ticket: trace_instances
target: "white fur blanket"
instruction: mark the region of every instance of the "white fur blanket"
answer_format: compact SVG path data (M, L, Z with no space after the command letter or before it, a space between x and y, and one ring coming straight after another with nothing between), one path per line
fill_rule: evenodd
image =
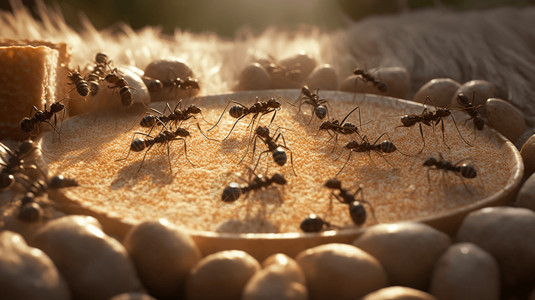
M356 65L370 68L380 66L402 66L409 70L412 77L412 92L416 91L421 85L432 78L449 77L462 83L474 79L484 79L494 84L499 92L499 97L509 101L524 112L528 128L516 144L521 145L535 130L535 104L532 99L535 93L535 7L521 8L503 8L479 11L455 12L439 9L411 11L395 15L369 17L360 21L346 24L345 28L329 32L310 26L291 32L273 27L256 36L244 30L239 32L233 40L224 39L213 33L196 34L178 29L172 36L162 34L157 28L146 27L136 32L126 25L120 25L120 32L98 31L82 16L84 29L78 32L69 27L58 10L49 8L38 0L38 13L40 20L34 19L26 8L17 0L10 1L15 13L0 11L0 38L48 40L55 42L66 42L73 47L72 67L89 63L97 52L106 51L116 64L134 65L142 69L154 59L170 56L184 58L203 84L202 94L215 94L229 91L242 68L256 56L271 55L276 58L283 58L304 50L320 63L330 63L342 78L349 75Z

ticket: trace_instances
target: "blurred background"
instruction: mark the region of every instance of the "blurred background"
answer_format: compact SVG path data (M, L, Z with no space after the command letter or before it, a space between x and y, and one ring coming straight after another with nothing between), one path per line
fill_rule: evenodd
M136 30L149 25L160 28L163 33L172 34L176 28L187 31L196 32L210 31L229 38L234 37L238 29L246 28L254 32L260 32L272 24L285 28L292 28L303 24L314 25L326 30L339 28L350 20L357 20L373 15L398 13L405 10L439 6L455 10L482 9L508 5L518 6L535 4L535 0L379 0L338 0L334 1L312 0L198 0L194 1L176 0L112 0L43 0L47 5L61 10L68 24L75 29L80 29L80 14L85 14L97 29L114 29L117 22L123 22ZM35 12L35 0L23 0L23 4ZM10 1L0 0L0 9L11 10Z

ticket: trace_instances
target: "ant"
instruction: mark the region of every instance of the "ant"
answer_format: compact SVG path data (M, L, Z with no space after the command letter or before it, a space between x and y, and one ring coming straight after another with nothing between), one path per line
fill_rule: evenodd
M65 113L64 106L61 102L56 102L50 105L50 109L48 111L46 102L43 110L39 110L36 106L33 106L34 114L30 117L23 118L20 124L22 131L29 133L33 132L37 128L38 128L41 123L48 123L59 135L59 131L56 130L56 114L63 110L63 118ZM54 126L50 121L54 116Z
M145 76L142 76L142 79L146 86L150 93L151 92L156 92L162 89L163 87L163 85L161 81L160 80Z
M354 75L359 76L366 82L371 82L379 91L383 92L387 92L388 90L387 84L381 81L380 81L373 76L367 72L360 68L356 68L353 72Z
M331 202L333 197L341 203L343 204L347 204L349 208L350 217L355 225L359 226L363 225L366 221L367 217L367 212L364 204L369 205L373 218L376 220L374 209L370 202L364 199L363 186L359 184L359 187L355 193L350 193L349 190L342 188L340 180L336 178L331 178L323 185L327 188L333 190L331 193ZM356 200L356 196L360 193L361 197L361 200ZM334 192L338 191L338 193Z
M269 58L261 61L260 63L267 71L271 75L277 76L277 75L294 80L298 80L301 74L300 63L296 63L290 66L284 66L276 62L272 56L269 56Z
M128 107L133 104L133 96L130 90L131 89L128 85L128 82L121 76L117 74L119 73L115 70L112 72L105 76L104 80L109 83L113 84L112 86L108 86L108 88L113 89L119 89L119 93L121 100L122 106Z
M224 189L221 196L221 200L224 202L233 202L237 200L240 196L245 194L247 199L251 191L257 191L268 188L274 184L282 185L286 185L287 181L284 176L279 173L275 173L270 177L265 177L261 175L254 175L254 178L248 180L246 185L241 185L235 182L232 182L227 186ZM249 177L255 172L251 170Z
M338 175L340 174L350 160L351 156L353 152L367 152L369 157L372 150L377 153L386 161L386 162L392 166L392 164L385 158L383 154L387 153L391 153L397 150L397 148L394 143L389 140L385 140L379 143L377 143L382 136L387 133L383 133L375 140L373 144L369 142L367 136L363 136L360 143L356 141L351 141L344 147L350 150L348 158L341 169L337 174Z
M284 166L287 161L287 156L285 150L290 151L290 159L294 175L297 175L293 166L293 155L291 151L287 146L283 136L281 132L275 131L274 135L270 135L270 131L269 128L262 126L258 126L255 131L254 139L253 144L253 151L252 155L253 159L256 148L256 143L259 138L269 149L261 152L259 156L256 164L253 171L257 168L261 158L263 154L270 152L272 155L274 162L280 166ZM282 138L284 144L277 144L278 138ZM245 153L246 155L248 148ZM277 134L276 138L274 136Z
M95 57L95 63L93 69L90 73L86 75L85 79L89 85L90 91L90 96L94 96L98 93L99 87L99 81L104 80L106 72L106 66L111 70L110 66L111 62L109 59L107 54L103 52L98 52Z
M35 145L32 140L26 140L20 144L17 150L13 151L1 143L0 142L0 147L7 153L8 157L1 157L0 165L2 168L0 172L0 191L5 191L12 187L16 180L15 175L25 172L27 160L34 151L38 149Z
M186 142L185 138L191 136L188 130L184 128L178 127L175 131L170 131L163 123L162 125L164 129L155 137L150 135L142 132L138 132L134 133L130 147L129 152L126 157L118 160L123 160L129 157L130 151L136 152L140 152L146 149L141 163L139 167L137 173L140 170L145 160L147 154L150 149L156 144L165 144L167 147L167 151L168 161L171 174L172 172L172 168L170 158L170 150L169 143L176 140L181 140L184 144L184 151L186 159L192 166L194 165L187 156L187 149ZM138 134L143 135L147 137L146 139L142 138L133 139Z
M68 79L72 82L68 83L70 85L74 84L77 91L80 96L85 97L89 94L89 86L87 82L81 75L79 69L77 70L79 71L69 71Z
M314 115L319 119L322 120L328 115L327 101L325 99L321 99L317 92L315 94L307 85L303 85L301 89L301 94L305 96L299 98L294 104L291 104L295 106L299 102L298 110L298 114L301 110L301 107L305 104L309 105L313 107L312 114L308 124L311 122Z
M226 140L230 135L238 122L245 117L250 114L254 115L253 116L247 128L254 128L254 124L257 118L259 123L261 116L274 112L269 124L272 123L276 115L277 111L281 109L280 103L274 98L269 98L266 102L261 102L257 100L251 107L247 107L244 105L234 100L230 101L226 106L216 124L211 127L208 131L209 131L216 127L220 122L225 111L231 102L236 104L229 109L229 113L232 117L237 119L234 123L231 129L227 135L223 140Z
M431 101L429 97L427 97L424 103L424 108L421 114L407 114L402 116L401 119L402 125L397 126L396 129L400 127L411 127L418 123L421 136L423 143L423 148L417 153L421 153L425 147L425 141L423 133L422 124L432 127L434 129L436 125L441 124L441 129L442 133L443 141L446 147L450 148L447 144L445 140L445 134L444 119L449 116L450 116L460 137L467 145L472 146L469 142L464 139L457 126L454 118L450 110L446 108L436 107L434 111L429 111L425 105L426 101Z
M337 228L341 228L330 223L324 220L320 217L314 214L311 214L303 220L300 224L300 228L303 232L310 233L315 233L320 232L325 229Z
M338 139L338 134L349 135L355 133L360 136L358 128L355 124L349 122L345 122L348 117L356 110L359 109L359 123L360 121L360 111L359 106L357 106L349 112L342 120L340 123L338 120L329 121L325 121L320 125L318 133L322 130L324 130L328 132L332 139L334 134L335 141L331 152L334 152Z
M477 109L481 106L475 106L463 93L459 93L457 96L457 102L462 106L462 110L466 112L466 113L471 117L465 121L473 120L474 128L481 131L484 127L485 126L485 122L483 118L481 116Z
M457 175L461 180L466 189L470 192L463 178L472 179L478 176L475 167L465 162L468 159L463 159L455 163L449 161L444 159L441 153L439 153L439 158L431 157L424 161L423 166L428 167L427 173L427 177L429 186L430 186L430 177L429 172L432 170L441 170L446 173L451 172Z

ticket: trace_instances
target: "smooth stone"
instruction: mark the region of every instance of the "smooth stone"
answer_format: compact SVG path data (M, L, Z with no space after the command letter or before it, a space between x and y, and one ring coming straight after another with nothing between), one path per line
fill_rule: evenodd
M450 105L452 98L456 95L456 91L460 88L461 84L458 82L450 78L436 78L431 80L426 83L417 91L413 97L413 101L421 103L425 103L429 96L430 102L426 103L439 107L446 107Z
M243 69L239 76L239 81L237 86L237 90L265 90L270 88L272 83L271 78L269 74L263 66L258 63L251 63Z
M338 76L335 70L328 64L323 64L318 67L312 72L307 81L309 87L313 90L336 90L338 87Z
M508 139L514 143L524 131L526 125L523 114L521 111L508 102L501 99L493 98L489 98L486 102L486 116L488 121L488 125L492 127L501 133Z
M522 146L520 152L524 165L524 178L530 177L535 171L535 134L530 137L527 140Z
M432 295L422 291L415 289L407 287L399 286L389 286L391 287L386 287L373 292L360 299L363 300L437 300L437 298Z

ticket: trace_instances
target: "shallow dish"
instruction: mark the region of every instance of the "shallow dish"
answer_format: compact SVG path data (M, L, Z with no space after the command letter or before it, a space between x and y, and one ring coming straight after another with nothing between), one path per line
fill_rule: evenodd
M418 125L404 128L399 120L403 114L422 114L424 107L420 104L383 96L332 91L319 91L320 96L328 100L329 119L343 120L349 111L356 109L346 120L358 126L360 136L338 136L337 146L333 152L334 139L318 129L321 122L310 116L310 106L302 105L300 113L293 105L300 95L300 90L266 90L207 96L185 101L177 107L184 108L195 102L203 111L203 117L197 116L200 128L210 138L221 140L227 136L235 121L223 108L233 100L248 108L255 100L264 101L272 96L283 106L270 125L273 113L255 119L275 132L283 132L287 155L291 155L297 175L293 175L291 160L281 167L276 165L267 151L257 160L266 147L257 139L256 154L252 158L251 116L243 117L224 142L216 142L202 136L194 119L184 127L190 131L192 137L171 142L168 153L166 145L152 147L149 152L129 152L130 144L134 138L151 139L147 135L150 128L144 129L137 125L146 112L145 108L132 108L117 112L96 112L74 117L62 123L60 138L51 131L40 140L44 158L52 173L77 178L81 187L50 193L58 206L66 212L88 214L98 218L107 232L122 238L133 224L147 219L166 218L191 233L204 255L225 249L242 249L261 259L275 252L282 252L292 256L304 249L327 242L351 242L368 227L378 222L418 221L426 223L449 234L454 234L464 216L477 208L507 203L513 197L521 182L523 166L518 150L500 134L489 128L476 132L464 112L453 110L453 117L444 118L444 132L440 122L435 127L423 126L423 140ZM258 161L256 173L268 176L278 171L288 179L288 185L249 193L233 203L221 203L221 193L224 188L249 166L254 169ZM364 187L362 198L373 205L367 206L369 217L362 229L352 225L345 205L332 200L331 191L323 187L325 180L337 176L345 188ZM421 164L427 158L440 156L454 163L466 162L473 165L478 175L473 179L467 179L454 172L428 169ZM344 146L351 140L362 142L365 135L372 144L387 140L393 142L399 151L384 154L377 151L350 154ZM299 223L310 213L314 213L343 229L310 234L299 232ZM163 112L166 103L154 103L150 105ZM221 123L211 131L206 130L221 117ZM155 126L150 135L154 138L162 128Z

